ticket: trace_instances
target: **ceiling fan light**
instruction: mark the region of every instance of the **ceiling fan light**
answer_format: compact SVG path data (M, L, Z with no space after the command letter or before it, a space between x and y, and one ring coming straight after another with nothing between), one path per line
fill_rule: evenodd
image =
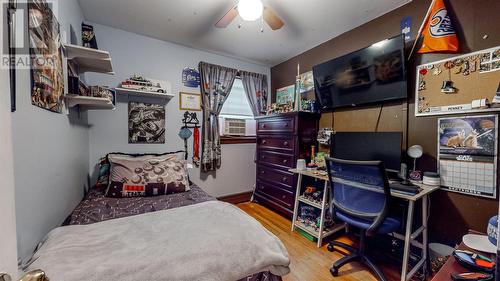
M261 17L263 12L263 5L261 1L262 0L240 0L237 7L238 11L239 14L242 19L246 21L254 21Z

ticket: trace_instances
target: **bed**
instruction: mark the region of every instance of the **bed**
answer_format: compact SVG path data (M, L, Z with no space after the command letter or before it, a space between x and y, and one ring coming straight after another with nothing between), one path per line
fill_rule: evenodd
M92 188L68 218L63 226L50 232L34 255L26 270L38 268L44 269L51 280L221 280L276 281L289 272L289 263L288 254L281 241L252 218L235 206L218 201L193 183L189 191L185 192L151 197L117 198L106 197L103 189ZM160 246L175 249L171 252L157 251ZM178 259L189 264L187 271ZM129 235L117 235L117 231L121 233L133 233ZM56 262L65 256L63 264ZM160 264L169 265L167 269ZM109 241L113 241L112 246L108 245Z

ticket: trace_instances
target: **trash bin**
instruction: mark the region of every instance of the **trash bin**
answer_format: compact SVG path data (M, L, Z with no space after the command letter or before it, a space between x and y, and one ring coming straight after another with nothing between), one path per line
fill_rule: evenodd
M454 248L450 247L450 246L438 243L430 243L429 246L429 256L431 264L431 269L433 273L436 273L444 264L450 255L452 255Z

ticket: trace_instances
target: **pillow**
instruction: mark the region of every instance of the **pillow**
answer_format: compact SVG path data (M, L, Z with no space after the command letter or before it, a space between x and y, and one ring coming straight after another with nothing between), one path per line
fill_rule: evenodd
M136 154L124 153L118 152L110 153L104 157L99 160L99 168L97 180L95 186L97 188L107 188L109 184L110 165L109 163L108 156L111 155L119 155L133 157L151 156L152 157L170 155L175 155L179 153L184 153L184 151L176 151L174 152L169 152L158 154L151 154L153 153L145 154Z
M133 157L126 155L117 155L111 154L107 156L110 163L110 175L109 179L110 183L106 192L106 196L115 198L128 197L155 196L183 192L190 190L187 169L187 162L183 160L177 160L175 155L152 156L148 155Z

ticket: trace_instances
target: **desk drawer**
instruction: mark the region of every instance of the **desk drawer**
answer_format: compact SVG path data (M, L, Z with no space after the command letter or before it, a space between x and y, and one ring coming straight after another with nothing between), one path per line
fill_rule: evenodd
M294 153L295 147L295 137L293 136L258 136L257 139L257 143L259 147L260 148L265 149L276 150L280 150L285 151L290 153Z
M289 154L282 153L265 150L259 150L258 155L258 160L260 163L264 163L275 166L285 168L293 168L295 164L293 163L294 161L294 156Z
M285 188L291 191L295 191L294 184L294 177L293 173L292 173L278 169L272 168L262 165L257 165L257 179L266 181L281 185Z
M260 120L257 121L257 134L276 133L295 133L295 117L278 117L276 118L272 118Z
M295 197L293 192L282 189L271 184L263 183L265 182L258 181L257 184L257 192L265 195L265 196L277 201L277 202L286 207L291 209L293 207L294 203Z

